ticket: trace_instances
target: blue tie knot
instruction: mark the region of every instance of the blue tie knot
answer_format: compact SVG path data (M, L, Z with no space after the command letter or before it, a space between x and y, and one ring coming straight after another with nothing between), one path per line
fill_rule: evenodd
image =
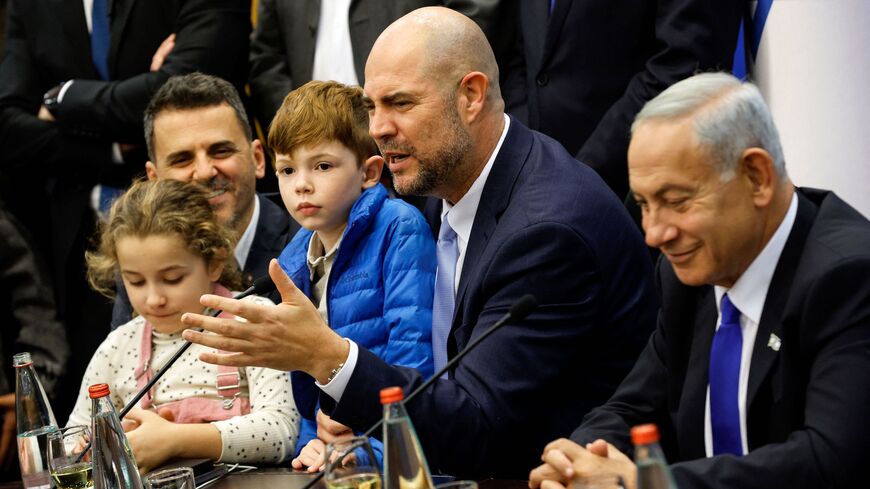
M721 311L721 323L720 327L727 325L739 325L739 320L741 312L734 306L727 294L725 294L722 299L720 307Z
M446 215L445 214L439 233L438 242L450 242L456 239L457 235L450 225Z

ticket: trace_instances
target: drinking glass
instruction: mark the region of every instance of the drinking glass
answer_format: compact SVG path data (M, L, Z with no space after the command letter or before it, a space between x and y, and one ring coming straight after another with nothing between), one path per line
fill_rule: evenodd
M619 475L614 474L605 473L576 478L571 485L571 489L623 489L624 487L623 481Z
M47 444L47 451L51 476L58 489L89 489L93 487L91 456L90 451L86 449L91 438L89 426L71 426L48 433Z
M193 469L189 467L179 467L175 468L167 469L152 473L145 477L145 485L147 489L196 489Z
M327 444L325 452L325 481L328 489L381 489L381 479L376 458L375 458L367 437L346 437Z

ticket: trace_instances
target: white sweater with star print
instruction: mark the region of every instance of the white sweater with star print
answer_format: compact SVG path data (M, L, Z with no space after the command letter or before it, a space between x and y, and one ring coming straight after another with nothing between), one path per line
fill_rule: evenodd
M248 367L245 371L247 381L241 389L248 392L251 405L250 414L212 423L220 431L223 448L220 462L273 463L287 460L294 452L299 426L299 415L293 399L289 373L264 368ZM88 394L88 386L98 383L108 383L110 390L110 398L118 412L138 391L134 372L139 364L141 332L145 320L140 315L109 334L94 354L83 377L78 399L66 425L90 424L91 404ZM217 366L198 361L199 354L213 349L193 344L154 386L153 406L192 397L203 397L219 400L216 385ZM156 372L184 342L180 334L163 334L155 331L152 335L152 369ZM272 304L268 299L251 296L245 300Z

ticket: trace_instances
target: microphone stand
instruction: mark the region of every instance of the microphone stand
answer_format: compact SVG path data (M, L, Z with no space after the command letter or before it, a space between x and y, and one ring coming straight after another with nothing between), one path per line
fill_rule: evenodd
M528 293L514 303L508 312L489 328L468 344L431 377L415 389L400 403L404 406L432 384L457 363L481 342L502 326L513 320L520 320L526 317L538 305L535 297ZM324 477L325 471L319 473L301 489L309 489ZM368 437L384 423L382 418L360 436ZM348 452L335 463L341 463L343 458L352 452Z

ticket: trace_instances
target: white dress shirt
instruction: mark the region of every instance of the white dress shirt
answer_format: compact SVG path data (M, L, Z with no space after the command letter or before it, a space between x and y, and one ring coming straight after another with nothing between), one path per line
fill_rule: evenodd
M321 9L319 18L312 74L313 80L332 80L348 85L359 85L354 65L353 50L349 28L349 11L351 0L320 0Z
M240 269L244 270L246 263L255 235L258 222L260 215L260 208L259 197L254 195L254 207L251 218L244 232L236 245L234 252L235 257ZM254 277L255 279L260 277Z
M458 293L458 287L465 258L465 254L476 214L485 184L490 173L495 159L502 145L510 125L510 118L505 114L505 123L503 131L493 152L480 174L462 198L456 204L452 205L444 199L441 216L442 221L446 216L451 227L457 235L458 256L454 278L454 294Z
M310 237L306 260L309 271L309 277L311 284L311 299L314 304L318 306L318 311L325 323L329 324L328 303L328 298L326 293L329 282L330 273L339 249L343 234L330 250L325 249L318 232L314 232Z
M778 262L796 217L797 205L797 195L793 194L788 210L783 220L765 247L730 289L719 286L714 287L718 315L716 329L718 330L721 320L721 299L727 293L732 303L740 312L740 322L742 337L742 345L738 387L738 401L739 419L743 454L749 453L746 423L746 403L750 365L756 337L769 287ZM706 390L705 413L705 446L707 458L713 456L712 428L710 414L710 393L709 383Z
M454 293L457 289L465 256L465 252L475 216L485 184L497 156L504 141L510 125L510 118L504 114L505 124L497 144L480 174L472 184L468 191L456 204L451 206L447 201L443 201L442 220L447 211L452 208L448 220L458 237L457 243L459 250L454 286ZM331 382L325 385L317 384L322 390L337 402L339 402L356 365L358 354L358 347L353 341L346 339L350 344L351 349L344 365Z

